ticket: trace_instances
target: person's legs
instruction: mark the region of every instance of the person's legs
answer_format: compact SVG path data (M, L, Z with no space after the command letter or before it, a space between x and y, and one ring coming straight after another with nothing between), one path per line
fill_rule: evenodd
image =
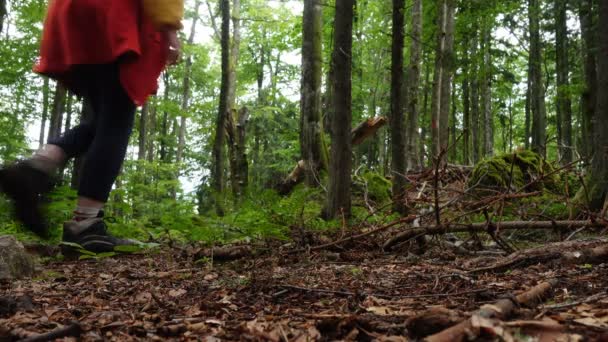
M116 245L129 244L127 240L116 239L108 234L103 219L103 207L108 199L112 186L120 171L126 152L133 126L136 107L124 90L120 82L117 65L110 65L99 69L99 74L91 97L94 110L96 114L94 135L88 150L82 170L80 183L78 189L78 201L73 220L66 222L64 226L64 241L77 243L86 249L96 252L112 251Z

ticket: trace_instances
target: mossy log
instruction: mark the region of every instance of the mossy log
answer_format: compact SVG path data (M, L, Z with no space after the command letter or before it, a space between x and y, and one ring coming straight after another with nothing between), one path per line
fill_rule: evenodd
M527 186L525 190L532 191L546 189L553 191L560 191L560 180L553 166L538 154L528 150L522 150L504 154L480 161L475 167L468 182L468 187L473 191L482 192L485 190L490 190L502 192L507 191L521 191Z

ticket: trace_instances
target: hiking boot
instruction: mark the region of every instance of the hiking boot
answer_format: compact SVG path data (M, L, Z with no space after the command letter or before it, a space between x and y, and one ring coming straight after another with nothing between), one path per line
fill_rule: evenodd
M22 222L25 227L43 238L48 238L48 227L45 218L41 209L42 197L52 190L53 183L50 175L45 172L33 167L29 161L22 161L0 170L0 191L4 192L13 202L17 219Z
M135 241L117 238L109 234L107 230L107 226L103 218L103 211L100 211L99 217L85 219L80 221L72 220L64 223L63 236L63 241L65 242L77 244L86 250L97 254L114 251L116 246L133 245ZM78 254L78 249L74 246L62 245L63 255L71 254L69 255Z

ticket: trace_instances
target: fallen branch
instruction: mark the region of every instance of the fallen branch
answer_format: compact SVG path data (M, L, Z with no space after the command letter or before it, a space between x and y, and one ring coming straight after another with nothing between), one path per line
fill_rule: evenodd
M600 245L593 247L588 245L593 243L597 243L597 241L592 242L586 241L581 242L571 241L547 245L529 250L521 251L514 253L503 260L491 266L483 267L470 270L469 273L498 272L516 267L522 267L533 264L552 262L558 262L562 264L586 264L599 263L605 261L608 257L608 245L607 241L599 241Z
M40 342L51 341L62 338L67 337L80 337L83 331L82 328L78 322L74 322L69 325L57 329L50 332L36 335L25 338L19 341L24 342Z
M351 131L351 144L354 146L361 144L369 137L373 135L388 122L385 117L378 117L366 120L360 124ZM303 176L307 166L305 160L300 160L288 176L275 187L280 195L286 195L290 193L293 188L303 180Z
M491 228L497 231L502 230L535 229L551 229L562 230L577 229L583 227L605 228L608 225L598 222L594 222L586 220L579 221L510 221L490 224L489 226L487 222L480 223L462 224L458 223L435 226L427 226L408 229L396 235L385 242L383 246L384 249L389 249L399 243L421 235L439 235L448 233L469 232L484 232Z
M506 319L513 313L518 306L535 306L542 302L542 300L548 296L550 292L558 283L558 279L551 279L536 286L516 296L512 299L501 299L491 305L484 305L472 315L472 317L438 333L430 336L424 340L428 342L444 342L463 341L469 337L477 337L480 333L480 328L473 325L472 318L476 316L488 319Z
M329 243L313 247L294 250L287 253L290 254L295 254L310 251L320 250L337 245L343 243L352 241L367 236L372 235L390 228L401 224L405 224L413 222L419 216L411 215L388 224L361 234L355 235L345 238Z

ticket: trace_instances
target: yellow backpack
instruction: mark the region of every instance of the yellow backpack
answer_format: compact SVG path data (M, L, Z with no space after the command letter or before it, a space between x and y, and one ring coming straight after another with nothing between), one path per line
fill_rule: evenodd
M182 28L181 20L182 20L184 13L184 0L142 0L142 4L144 12L151 20L157 29L162 30L177 30Z

